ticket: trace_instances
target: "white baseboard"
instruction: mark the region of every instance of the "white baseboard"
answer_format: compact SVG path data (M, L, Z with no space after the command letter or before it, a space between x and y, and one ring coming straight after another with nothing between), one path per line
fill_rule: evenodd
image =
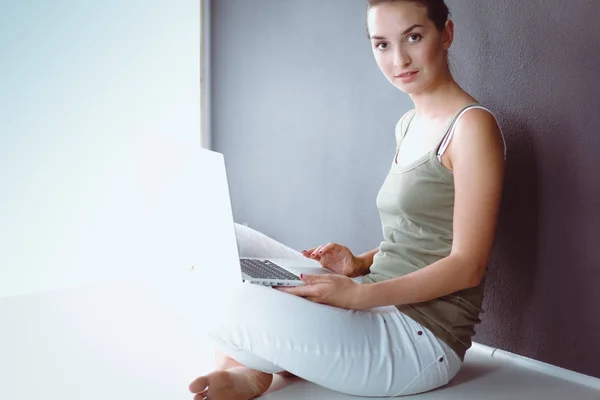
M561 379L568 381L600 391L600 379L570 370L512 353L500 349L494 348L478 343L473 343L471 350L479 354L484 355L504 363L509 363L522 368L534 371Z

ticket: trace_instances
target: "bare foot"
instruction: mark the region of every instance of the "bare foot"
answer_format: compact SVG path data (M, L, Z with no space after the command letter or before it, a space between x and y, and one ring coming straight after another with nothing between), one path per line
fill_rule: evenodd
M215 350L215 358L217 366L215 370L225 370L236 367L244 366L233 359L227 356L219 350ZM287 371L283 371L276 374L285 378L295 378L296 376L291 373Z
M196 395L193 400L202 400L206 398L210 400L250 400L264 393L270 387L273 377L271 374L264 373L245 367L235 367L227 370L215 371L205 376L200 377L190 384L189 390Z

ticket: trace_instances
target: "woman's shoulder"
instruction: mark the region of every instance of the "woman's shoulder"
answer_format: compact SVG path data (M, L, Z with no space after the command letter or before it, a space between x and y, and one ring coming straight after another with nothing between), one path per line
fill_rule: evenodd
M465 105L461 113L462 115L457 122L458 125L462 121L464 124L465 120L467 124L480 123L488 123L498 125L496 118L492 110L482 104L473 102Z
M473 104L462 111L455 122L454 131L454 137L453 141L459 144L466 141L472 143L474 141L480 145L490 150L494 148L502 148L506 153L506 146L501 129L496 117L490 109L480 104Z
M480 132L486 132L493 135L496 135L500 133L500 127L495 115L490 109L479 103L471 103L466 105L463 109L457 116L454 128L458 131L465 131L476 130Z

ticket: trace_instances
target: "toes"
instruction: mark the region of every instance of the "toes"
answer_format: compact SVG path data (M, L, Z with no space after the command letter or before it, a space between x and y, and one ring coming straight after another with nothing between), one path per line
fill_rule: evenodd
M189 386L189 388L190 392L195 393L202 394L200 393L204 392L208 385L208 377L206 376L202 376L193 381ZM201 400L204 397L200 397Z
M197 394L194 396L194 400L210 400L210 398L208 396L208 390L206 390L201 393Z

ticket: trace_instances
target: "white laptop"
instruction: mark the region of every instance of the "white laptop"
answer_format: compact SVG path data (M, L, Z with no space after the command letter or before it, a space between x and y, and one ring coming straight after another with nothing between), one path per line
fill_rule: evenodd
M267 259L259 258L248 258L240 257L241 278L245 282L269 286L299 286L304 284L300 278L300 274L329 274L336 273L323 267L316 260L297 258L290 259L272 258ZM213 174L215 183L212 193L216 198L223 199L225 198L230 199L228 184L224 185L220 182L227 182L227 176L224 158L221 154L217 153L210 154L211 169ZM229 217L221 222L225 226L233 226L234 222L232 214L228 213ZM233 245L226 244L225 248L233 248ZM209 157L208 153L205 157ZM240 254L236 251L236 255Z

